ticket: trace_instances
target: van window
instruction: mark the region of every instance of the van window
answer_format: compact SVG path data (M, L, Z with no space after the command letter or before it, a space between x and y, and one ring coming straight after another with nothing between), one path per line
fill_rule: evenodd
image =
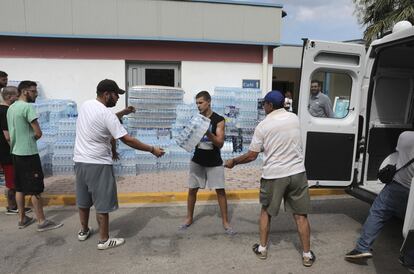
M346 117L349 112L349 107L352 85L352 79L348 74L335 72L321 71L317 71L312 74L310 86L310 93L308 105L308 110L312 116L323 118L333 118L340 119Z

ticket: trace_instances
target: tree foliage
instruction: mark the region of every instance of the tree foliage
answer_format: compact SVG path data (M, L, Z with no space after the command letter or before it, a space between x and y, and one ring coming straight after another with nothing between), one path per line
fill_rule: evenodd
M358 18L358 22L362 25L367 27L364 32L364 38L368 44L375 39L383 36L387 31L391 30L394 24L400 21L405 20L409 21L414 25L414 0L353 0L355 7L355 12Z

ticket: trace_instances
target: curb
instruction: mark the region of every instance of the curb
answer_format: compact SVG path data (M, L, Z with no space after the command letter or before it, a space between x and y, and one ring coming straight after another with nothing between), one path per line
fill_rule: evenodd
M187 199L187 192L135 192L131 193L124 193L118 194L118 200L119 204L155 204L166 203L185 202ZM42 198L44 206L72 206L76 205L76 196L73 194L44 194ZM253 189L251 190L232 190L226 191L227 199L232 201L243 200L257 200L259 197L259 189ZM342 195L346 194L344 189L316 188L309 189L311 196ZM202 201L210 201L217 200L216 192L210 191L200 191L197 196L197 200ZM0 206L4 208L7 204L7 201L5 197L0 197ZM26 197L26 202L30 201L30 197Z

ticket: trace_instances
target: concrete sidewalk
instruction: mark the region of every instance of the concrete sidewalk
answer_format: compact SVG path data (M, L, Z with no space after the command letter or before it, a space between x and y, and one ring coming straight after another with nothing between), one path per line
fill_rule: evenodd
M62 228L47 232L37 233L34 225L21 230L17 229L17 217L0 214L0 241L2 245L0 260L0 273L172 273L299 273L363 273L398 274L407 272L397 261L401 239L402 221L394 220L388 223L373 247L374 258L360 264L352 264L344 260L344 254L352 248L368 212L369 205L353 198L336 196L312 199L313 210L310 219L312 230L311 245L317 257L315 264L310 269L302 266L300 254L300 244L294 222L290 214L281 212L278 217L273 218L268 259L264 261L258 259L251 251L251 246L258 241L258 226L257 222L260 208L257 202L253 203L239 202L229 204L229 213L232 225L239 233L234 236L224 235L217 204L209 205L200 202L196 207L194 224L182 233L176 230L184 219L187 207L178 205L142 207L128 206L110 214L110 235L117 237L124 237L126 241L125 245L111 250L98 251L96 247L98 236L95 232L88 241L79 242L76 236L79 226L78 213L73 207L57 208L50 207L46 211L47 216L65 224ZM98 228L93 214L90 219L91 228Z
M135 176L121 176L117 177L118 193L145 192L182 192L187 191L188 170L181 170L179 171L167 171L148 173ZM231 170L226 169L225 173L226 177L226 189L231 190L237 190L258 189L261 172L259 167L237 167ZM51 176L45 178L45 194L74 194L75 186L75 176ZM4 189L4 186L0 186L0 191Z
M186 200L187 196L187 190L188 170L181 171L169 171L149 173L135 176L125 176L117 177L118 197L120 203L158 203L181 202ZM226 188L227 194L229 200L258 199L259 182L261 171L259 167L246 167L240 166L230 170L227 168L225 173L226 179ZM75 205L75 176L52 176L45 179L45 191L43 195L45 203L45 205ZM311 189L311 195L325 195L342 194L345 192L341 189ZM198 197L199 200L216 200L216 194L207 188L206 190L200 190ZM6 206L6 201L4 197L0 195L0 206ZM0 191L4 192L4 187L0 187Z

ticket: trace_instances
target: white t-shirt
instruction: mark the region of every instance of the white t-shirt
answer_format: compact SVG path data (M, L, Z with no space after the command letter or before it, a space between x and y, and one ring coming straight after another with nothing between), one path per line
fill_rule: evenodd
M414 158L414 131L406 131L401 133L398 139L396 150L398 154L396 165L397 169L401 167L407 163ZM414 175L414 163L411 163L410 165L402 169L395 174L394 179L396 181L405 187L410 188L412 179Z
M255 130L249 150L256 152L264 152L264 157L262 174L262 178L267 179L272 179L281 178L297 174L305 171L304 160L300 134L299 119L294 113L289 112L282 108L282 109L275 110L266 116L264 120L259 123Z
M113 164L110 140L113 138L118 139L126 135L127 132L120 122L116 115L109 110L104 104L96 100L89 100L82 105L79 112L76 128L76 138L74 150L74 156L73 160L76 162L100 164Z

